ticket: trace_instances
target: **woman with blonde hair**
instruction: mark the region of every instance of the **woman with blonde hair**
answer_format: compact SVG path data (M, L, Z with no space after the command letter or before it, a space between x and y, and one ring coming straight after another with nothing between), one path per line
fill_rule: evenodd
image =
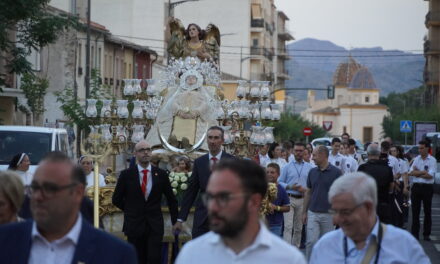
M15 173L11 171L0 171L0 225L19 221L23 220L17 216L17 214L21 207L24 199L24 186L19 176Z

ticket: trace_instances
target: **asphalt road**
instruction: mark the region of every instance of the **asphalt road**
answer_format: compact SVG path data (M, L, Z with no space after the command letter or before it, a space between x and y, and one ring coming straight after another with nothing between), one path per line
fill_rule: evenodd
M440 264L440 195L434 194L432 205L432 229L430 237L432 241L424 241L422 236L423 224L423 209L420 217L421 229L420 242L426 253L430 259L433 264ZM410 212L409 221L407 229L410 233L411 225L411 214Z

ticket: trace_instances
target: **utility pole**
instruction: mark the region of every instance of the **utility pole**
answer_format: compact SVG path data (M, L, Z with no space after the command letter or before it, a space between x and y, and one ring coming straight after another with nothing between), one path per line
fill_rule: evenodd
M86 43L86 64L85 83L85 90L86 98L88 98L90 94L90 30L91 24L90 26L91 20L91 0L88 0L87 13L87 38Z

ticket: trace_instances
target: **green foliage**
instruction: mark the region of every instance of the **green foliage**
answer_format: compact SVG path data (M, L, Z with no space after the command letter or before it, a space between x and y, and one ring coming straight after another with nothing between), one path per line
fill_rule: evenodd
M383 118L382 125L385 137L390 136L394 142L403 144L405 141L405 133L400 132L400 120L423 121L437 121L440 125L440 112L438 106L434 105L430 106L424 106L422 103L422 99L424 91L424 87L422 86L408 91L404 93L392 93L387 96L380 99L381 103L385 104L389 107L390 115ZM407 140L408 144L412 144L413 140L413 133L407 133Z
M21 87L27 99L27 103L30 109L34 114L34 115L38 116L44 113L45 109L44 108L44 97L49 86L49 82L47 79L38 77L32 74L24 73L21 80Z
M2 0L0 3L0 54L1 58L7 61L6 67L10 73L23 74L33 74L31 65L26 59L33 49L37 49L55 41L62 32L70 27L78 27L78 18L63 14L59 15L53 14L46 9L50 0ZM0 76L0 86L5 83L4 76ZM13 39L13 32L16 32L16 40Z
M326 135L326 131L320 127L311 123L300 116L295 114L289 113L281 113L281 120L277 122L269 122L268 126L273 126L275 127L274 131L274 135L277 142L282 142L287 140L300 141L305 142L306 137L303 135L303 131L304 127L308 127L312 128L312 134L309 138L309 142L315 138L323 137Z

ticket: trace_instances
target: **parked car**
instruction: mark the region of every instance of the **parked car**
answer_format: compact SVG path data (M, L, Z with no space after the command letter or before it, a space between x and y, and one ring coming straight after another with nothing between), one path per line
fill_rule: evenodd
M419 155L418 146L419 145L403 145L404 150L404 154L406 158L410 161L415 158L415 157Z
M322 138L317 138L313 140L312 139L311 145L312 143L313 148L317 148L316 147L321 145L326 146L330 151L331 149L331 144L332 138L324 137Z
M68 136L66 129L62 129L30 126L0 126L0 170L6 170L10 161L14 155L24 152L28 154L31 164L29 171L33 174L41 159L50 151L59 151L63 152L71 158L73 159L73 153L69 145Z

